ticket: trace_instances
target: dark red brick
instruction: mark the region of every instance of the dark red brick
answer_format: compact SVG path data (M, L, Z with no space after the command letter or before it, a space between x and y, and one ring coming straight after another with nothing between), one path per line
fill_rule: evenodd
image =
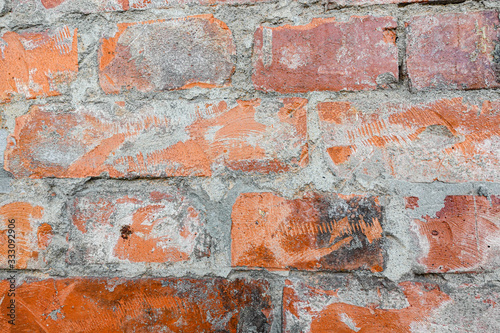
M348 22L337 22L334 18L322 19L317 18L307 25L299 26L286 25L274 28L259 26L254 36L254 67L253 82L256 89L267 91L275 91L283 93L303 92L319 90L347 91L364 90L372 90L385 85L386 81L398 80L398 58L395 36L396 20L391 17L354 16Z
M469 89L492 88L500 87L500 55L496 49L500 35L498 29L500 23L498 11L485 11L481 12L474 12L416 16L407 23L407 67L412 89L419 90L436 88L459 89Z

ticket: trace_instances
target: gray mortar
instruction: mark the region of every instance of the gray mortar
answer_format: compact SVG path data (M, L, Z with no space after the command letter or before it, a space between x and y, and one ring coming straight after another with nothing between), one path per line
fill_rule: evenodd
M53 227L55 235L46 253L47 264L40 269L19 271L17 275L18 283L31 279L78 276L121 277L164 277L168 276L191 277L216 276L232 278L242 277L267 280L271 285L271 294L276 308L271 332L280 332L282 291L285 279L325 279L333 283L338 279L349 278L355 280L355 290L363 289L362 284L374 279L391 285L406 280L439 283L446 292L466 282L499 289L500 269L472 274L421 274L416 263L415 240L410 230L410 220L405 213L403 196L418 196L422 203L418 209L420 215L431 215L440 209L435 203L442 203L445 196L455 194L500 195L500 183L480 182L458 183L412 183L396 180L386 175L373 179L354 174L351 179L340 179L332 172L324 155L316 110L317 102L350 100L368 112L375 111L380 102L400 102L414 103L429 102L443 98L464 97L465 102L478 103L488 99L500 99L500 91L493 89L470 91L439 90L424 92L410 92L405 65L405 22L416 14L457 13L488 9L500 9L500 1L467 1L459 4L433 5L422 4L357 6L326 10L323 2L316 0L291 1L285 0L257 4L204 6L185 5L174 8L86 14L72 12L59 15L28 2L21 8L12 8L7 1L0 0L0 34L9 31L41 31L65 24L78 29L79 71L77 79L59 96L26 100L21 96L14 97L12 103L0 105L3 127L0 133L0 141L5 142L6 134L13 131L16 117L26 114L32 105L46 104L72 109L89 104L109 106L118 101L126 101L127 107L167 100L187 100L195 102L224 99L228 100L262 98L304 97L308 99L307 111L310 164L298 173L259 175L236 172L223 172L211 178L178 177L174 178L146 180L74 179L14 180L5 170L0 172L0 202L31 200L47 207L42 220ZM230 256L231 209L240 193L273 191L288 198L300 197L305 190L349 194L368 194L380 196L386 215L384 223L385 235L386 267L382 273L355 272L351 273L249 270L231 267ZM258 25L275 26L286 24L300 25L309 23L313 17L335 17L341 22L353 15L394 16L398 21L396 32L401 72L398 82L391 84L391 89L355 92L312 92L300 94L263 93L254 89L251 82L253 35ZM208 232L213 236L211 258L193 259L183 263L147 264L120 263L111 265L89 265L84 262L70 265L64 260L67 246L64 238L71 225L65 207L74 196L90 188L146 191L169 185L182 188L203 207L206 214ZM154 93L143 93L133 90L117 95L105 95L99 85L97 55L100 37L114 35L117 23L182 17L210 13L227 24L232 33L237 52L235 70L230 87L211 89L198 88ZM456 309L455 319L470 313L472 307L465 296L463 304L453 305ZM353 304L364 305L373 295L366 295L361 298L354 293L345 300ZM388 306L403 306L404 301L396 290L395 296L387 298ZM0 269L0 278L7 278L8 272ZM455 312L448 308L447 314ZM6 149L3 143L0 150Z

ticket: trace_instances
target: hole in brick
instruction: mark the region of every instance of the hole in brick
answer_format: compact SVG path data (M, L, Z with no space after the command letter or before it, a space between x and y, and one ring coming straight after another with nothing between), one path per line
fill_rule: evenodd
M124 239L128 239L128 238L132 233L133 232L130 226L129 225L125 225L120 229L121 237Z
M436 236L440 233L436 230L433 230L431 233L432 235Z

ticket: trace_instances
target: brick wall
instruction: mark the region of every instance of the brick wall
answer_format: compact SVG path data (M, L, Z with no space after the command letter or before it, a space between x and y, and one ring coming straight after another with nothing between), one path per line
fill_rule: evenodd
M500 4L495 0L171 0L0 0L0 149L4 156L0 173L0 332L478 332L500 332Z

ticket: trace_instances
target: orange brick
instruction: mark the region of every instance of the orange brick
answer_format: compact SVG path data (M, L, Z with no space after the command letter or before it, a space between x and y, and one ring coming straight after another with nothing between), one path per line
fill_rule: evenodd
M485 11L481 12L474 12L416 16L407 23L407 67L412 89L419 90L438 88L465 89L495 88L500 86L500 56L495 48L500 36L498 29L500 23L498 11Z
M469 272L489 270L500 268L498 257L500 253L500 196L491 196L490 200L481 196L447 196L444 202L444 207L432 216L426 215L413 220L413 230L418 237L420 252L418 261L424 268L425 272L433 273L454 272Z
M373 177L388 174L395 178L413 182L431 182L435 180L450 182L485 181L499 181L500 158L497 152L500 148L500 103L496 101L486 101L481 106L465 103L462 98L453 98L422 104L383 104L374 112L368 112L358 108L350 102L326 102L318 104L318 109L323 140L325 144L325 158L331 161L330 166L337 176L348 178L357 173Z
M13 94L21 94L29 98L34 98L38 96L53 96L60 95L59 85L67 85L77 77L78 66L77 30L65 27L40 33L23 33L5 32L0 39L1 48L0 67L0 101L9 101Z
M210 15L200 15L179 19L161 20L133 23L126 23L118 24L118 31L113 37L101 40L101 45L99 53L99 74L101 86L106 93L118 93L122 89L130 89L134 88L142 92L186 89L196 86L208 88L225 86L229 84L234 68L233 58L235 54L235 47L232 39L232 35L226 24Z
M41 252L46 249L52 238L52 227L46 223L42 223L43 212L43 208L37 205L33 205L27 202L14 202L5 204L0 207L0 268L5 269L36 269L43 266L43 260ZM13 232L8 230L15 230Z
M309 270L352 270L361 268L381 271L383 264L383 254L381 246L383 235L381 223L383 218L382 207L379 206L377 198L353 196L347 197L310 194L301 199L288 200L271 193L245 193L238 197L232 211L231 248L232 266L262 267L272 269L295 268Z
M209 104L178 103L174 108L168 105L158 110L146 109L133 117L128 114L106 115L102 110L87 108L69 112L50 112L39 106L33 107L29 113L16 119L16 126L9 140L5 156L5 168L16 177L42 178L47 177L76 178L96 176L106 173L114 177L210 176L213 170L223 167L228 169L262 173L296 171L308 163L305 99L297 98L288 98L283 100L272 100L263 102L259 100L239 101L229 108L225 101ZM155 137L155 145L151 145L151 137ZM178 133L176 138L167 133Z
M256 281L213 279L139 279L135 280L111 279L70 278L66 279L53 279L36 282L24 283L16 288L17 315L15 328L7 324L7 305L10 299L7 295L8 281L0 281L0 328L11 328L10 332L177 332L237 332L268 331L273 319L273 311L268 293L268 284L264 281Z
M383 84L381 80L384 77L398 79L398 57L394 30L397 22L391 17L380 17L364 16L362 17L352 17L348 22L337 22L334 18L322 19L317 18L307 25L293 26L287 25L274 28L259 26L254 36L254 67L253 82L256 89L286 93L329 90L340 91L372 90Z
M363 306L357 306L344 301L340 295L355 294L349 286L342 286L338 289L326 289L301 283L287 281L283 294L283 315L284 325L283 332L288 333L297 332L294 328L301 327L300 332L308 333L331 332L353 332L366 333L389 332L416 332L415 328L432 322L432 316L435 310L450 302L451 298L436 285L406 281L399 284L399 288L407 299L407 306L400 308L383 307L383 301L382 296L377 302ZM368 297L365 293L358 292L357 297L362 300ZM381 296L381 288L374 288L379 294Z
M68 238L70 245L68 256L70 263L101 263L136 262L175 262L184 261L197 257L210 255L210 237L204 228L204 213L197 209L191 200L180 194L178 190L166 190L132 194L118 193L106 193L101 190L96 190L77 197L69 204L68 213L71 217L73 226Z

